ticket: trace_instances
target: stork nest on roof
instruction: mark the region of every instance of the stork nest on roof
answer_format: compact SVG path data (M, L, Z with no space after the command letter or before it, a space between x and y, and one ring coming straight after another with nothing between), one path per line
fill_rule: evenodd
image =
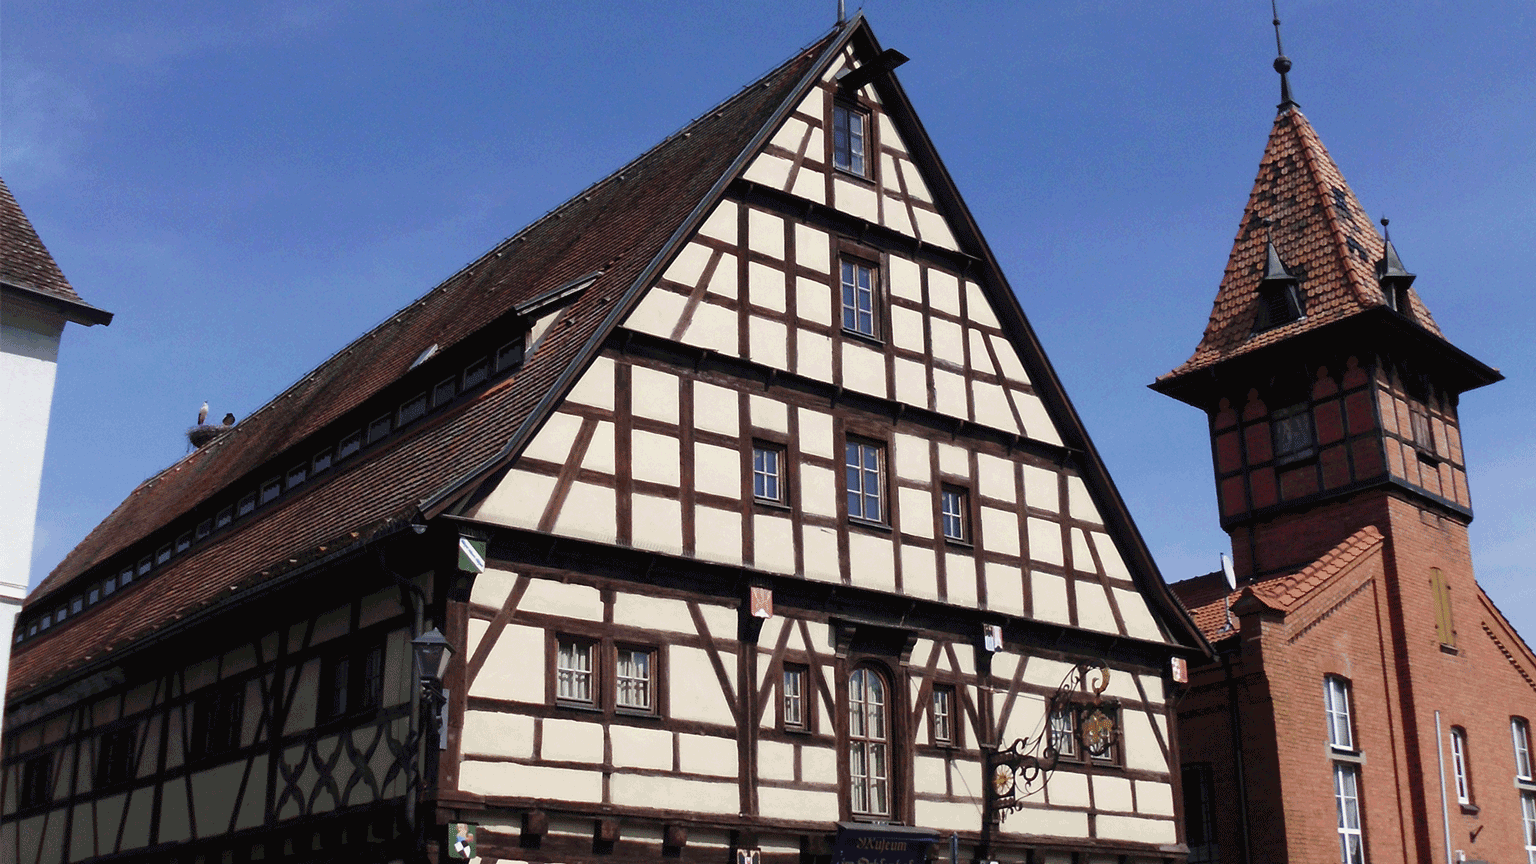
M195 448L200 448L230 429L233 426L225 425L201 424L188 429L186 433L188 439Z

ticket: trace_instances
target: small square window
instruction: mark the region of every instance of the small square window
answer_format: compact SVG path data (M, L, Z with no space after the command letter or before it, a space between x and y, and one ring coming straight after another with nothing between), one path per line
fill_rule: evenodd
M190 546L192 542L192 536L191 532L186 532L177 537L175 543L175 552L178 554L187 550Z
M314 456L311 462L311 475L318 474L327 470L331 467L333 455L331 449L327 449Z
M956 743L954 718L955 698L954 688L947 686L935 686L932 692L932 733L933 743L937 745L952 745Z
M77 614L83 610L85 601L83 596L77 596L72 599L70 606L70 614Z
M212 530L212 520L206 519L198 523L194 533L195 539L200 540L208 536Z
M755 498L760 501L782 504L786 502L784 478L784 448L772 444L754 443L753 450L753 493Z
M308 477L308 465L301 464L290 468L286 475L285 481L287 489L292 489L300 485L306 481Z
M449 378L439 382L432 390L432 407L437 408L443 406L454 398L456 391L456 378Z
M1307 458L1314 453L1314 437L1311 411L1306 404L1299 404L1275 412L1271 419L1271 426L1275 459L1279 465Z
M260 490L260 503L265 504L274 500L281 494L282 488L282 484L280 478L271 478L263 484Z
M807 679L807 668L792 664L784 664L782 682L783 724L786 729L805 730L809 728L808 717L805 696L805 687Z
M165 564L172 557L172 548L171 544L165 544L158 549L155 556L155 564Z
M220 528L224 527L231 523L233 516L233 507L226 507L218 511L215 520L215 527Z
M615 670L615 704L618 709L631 711L654 712L655 654L654 649L625 647L621 646L617 651Z
M63 622L67 615L67 607L61 606L55 612L53 620L55 624Z
M940 494L940 510L943 536L949 540L964 542L969 541L968 494L964 489L952 486L942 486Z
M338 446L337 455L338 460L346 458L358 452L361 447L361 432L354 432L342 438Z
M427 394L423 392L404 402L399 408L397 414L398 421L397 425L402 427L424 416L427 411Z
M368 425L367 430L367 443L371 444L376 442L388 435L391 430L391 418L388 414L377 418Z
M873 522L883 522L885 515L883 500L885 455L883 445L850 439L845 443L845 460L848 514L850 518Z
M561 637L558 641L556 668L557 677L556 696L559 701L593 705L596 701L594 683L594 646L592 642Z
M380 706L382 699L383 669L383 645L376 643L356 644L331 653L322 660L321 679L321 690L324 695L318 710L320 722L371 712Z
M238 502L236 508L236 516L243 516L249 514L255 509L256 503L256 493L251 493L242 497Z
M835 168L861 177L867 177L866 143L868 120L868 115L859 109L846 104L836 104L834 108L833 162Z
M842 323L843 330L872 338L880 337L876 310L878 295L877 271L874 266L857 260L843 259L840 268Z
M150 557L146 556L139 561L136 571L138 576L142 576L148 573L151 569L153 565L152 559Z
M52 621L51 617L44 617L40 622L40 629L44 631L50 628Z
M117 584L117 577L113 576L103 581L101 588L103 598L109 596L115 592Z
M484 382L488 378L490 366L489 359L481 358L466 366L462 378L462 389L467 390Z
M88 592L86 598L87 605L93 605L99 601L101 595L99 586L93 586Z
M119 574L118 578L119 588L124 587L131 583L135 577L135 571L131 568L124 568Z

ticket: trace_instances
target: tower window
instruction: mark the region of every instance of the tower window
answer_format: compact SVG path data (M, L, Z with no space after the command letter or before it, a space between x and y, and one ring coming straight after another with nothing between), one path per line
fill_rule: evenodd
M1258 316L1255 326L1255 332L1262 332L1301 319L1304 315L1304 307L1298 286L1294 282L1284 281L1274 281L1260 286Z
M1271 429L1274 454L1277 464L1285 464L1303 459L1313 455L1315 441L1312 414L1307 404L1303 403L1274 412L1271 418Z

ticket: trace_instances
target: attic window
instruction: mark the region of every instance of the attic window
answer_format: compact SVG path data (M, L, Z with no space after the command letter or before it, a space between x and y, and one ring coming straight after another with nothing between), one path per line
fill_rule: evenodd
M422 351L415 359L408 369L413 369L425 362L437 353L439 348L438 344L434 343Z
M1254 332L1263 332L1300 319L1304 316L1304 308L1297 285L1293 282L1274 281L1260 286L1258 315Z
M482 358L468 365L463 374L463 382L462 389L467 390L487 380L489 373L489 360Z
M260 504L265 504L274 500L280 495L282 487L281 479L274 477L263 483L260 489Z
M112 577L105 580L102 584L101 589L103 597L112 595L116 588L116 578Z
M850 105L838 104L834 106L833 131L833 159L835 168L860 177L867 177L866 162L866 133L868 122L868 114Z
M232 521L233 515L232 507L225 507L216 514L215 521L215 528L221 528L228 525Z
M190 547L192 540L192 536L190 531L179 536L175 542L175 552L180 553L185 551Z
M70 606L70 614L77 614L82 611L84 604L84 598L81 596L77 596L72 599Z
M242 516L247 515L255 509L256 503L256 497L255 493L249 493L241 498L237 503L236 510L236 516Z
M98 586L94 586L88 591L86 601L88 605L93 605L99 601L101 596L101 590L99 584Z
M408 400L398 408L398 421L397 425L402 427L424 416L427 411L427 394L423 392Z
M507 371L521 364L524 356L524 341L521 337L504 345L496 353L496 369L498 373Z
M153 566L151 557L146 556L139 561L136 569L136 573L138 576L142 576L148 573Z
M172 554L172 548L171 544L165 544L157 550L155 557L155 564L162 564L168 561Z
M131 567L122 569L119 575L118 580L119 587L124 587L131 583L134 578L134 571Z
M361 447L361 432L355 432L343 438L338 446L337 459L344 459L358 452Z
M331 466L332 460L332 451L328 449L315 455L312 461L312 474L318 474L326 470Z
M208 536L211 532L212 528L212 521L205 519L196 525L195 534L195 538L200 540Z
M442 406L453 399L456 391L456 378L449 378L440 382L433 388L432 395L432 407L437 408Z
M372 444L386 436L390 432L391 426L391 418L388 414L375 419L367 426L367 443Z
M286 482L287 488L291 489L303 483L307 478L307 465L301 464L290 469L286 476Z

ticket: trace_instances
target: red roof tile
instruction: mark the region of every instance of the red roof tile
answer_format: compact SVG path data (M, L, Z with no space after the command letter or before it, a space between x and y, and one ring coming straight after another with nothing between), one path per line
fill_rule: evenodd
M1175 583L1169 586L1189 611L1196 624L1209 640L1214 641L1232 635L1233 631L1225 628L1228 622L1227 609L1245 594L1250 594L1270 608L1283 612L1292 611L1323 586L1351 569L1382 545L1383 537L1375 526L1366 526L1353 534L1307 567L1292 573L1269 577L1229 591L1223 574L1217 572Z
M86 316L90 323L108 323L112 315L85 304L67 280L5 183L0 178L0 283L8 288L17 289L95 313Z
M1177 378L1386 303L1375 274L1375 263L1383 257L1385 243L1306 118L1294 107L1277 115L1203 338L1188 361L1160 378L1159 382ZM1258 287L1264 268L1266 245L1271 233L1283 263L1292 274L1302 277L1305 317L1260 333L1254 333L1258 304ZM1410 291L1412 318L1438 337L1442 335L1416 292Z
M671 247L675 235L743 156L774 116L792 107L818 59L825 61L863 18L855 18L632 162L512 237L353 343L222 436L140 485L31 593L27 607L56 601L49 596L237 482L246 482L289 450L309 456L308 437L398 379L424 350L435 343L445 351L528 300L596 270L604 274L570 306L516 373L463 405L366 452L322 479L281 498L138 583L37 638L15 646L8 693L20 694L120 646L138 640L238 590L377 534L415 513L420 503L473 473L501 454L548 393L573 366L588 359L621 307L637 301L641 278Z

